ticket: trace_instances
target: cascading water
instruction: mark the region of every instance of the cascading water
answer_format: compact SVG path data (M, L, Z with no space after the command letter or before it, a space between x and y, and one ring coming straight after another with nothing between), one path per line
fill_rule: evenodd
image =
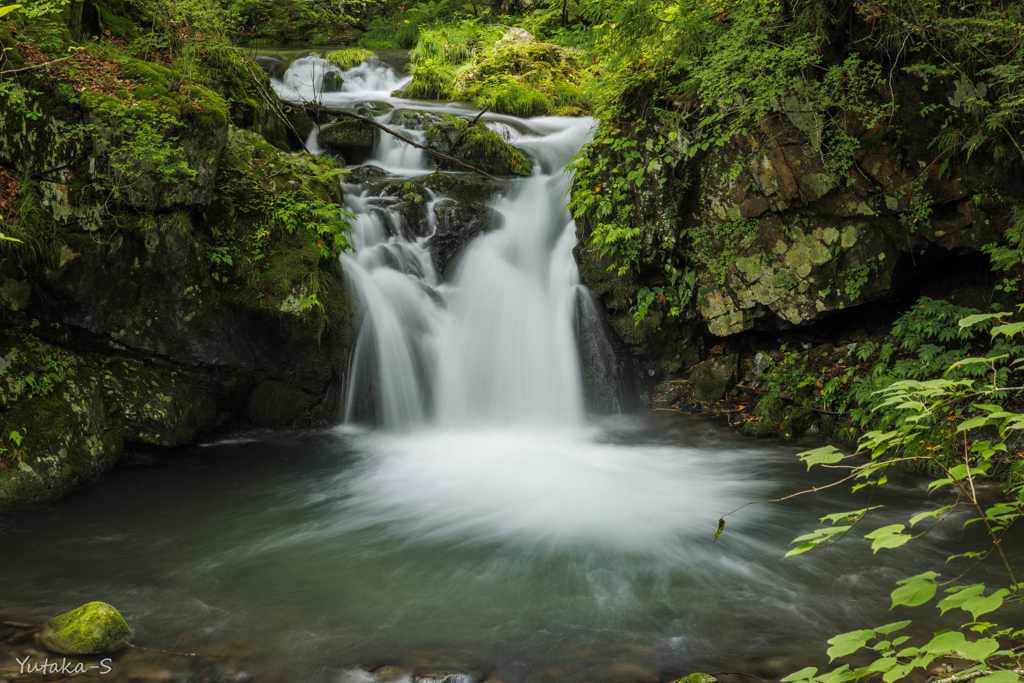
M448 426L495 424L576 426L584 415L574 322L578 275L571 251L575 243L574 224L565 207L569 181L564 169L591 133L592 119L543 118L525 121L507 117L484 118L484 122L509 134L517 127L516 145L533 159L536 170L531 178L506 181L491 206L502 219L500 227L476 239L464 251L449 281L442 283L434 270L425 235L407 234L391 197L373 197L371 189L349 186L346 207L356 215L352 239L356 252L341 258L359 305L360 319L348 390L347 421L368 417L359 408L371 403L374 421L390 428L409 427L429 421ZM322 93L322 78L332 67L315 57L304 57L292 64L278 87L285 98L319 97L330 107L352 107L375 100L400 107L410 104L389 95L407 81L379 63L365 64L345 73L341 92ZM367 164L408 179L432 172L433 163L424 152L388 135L379 134ZM423 131L394 126L404 136L423 142ZM433 107L437 110L465 113L465 107ZM433 200L427 204L427 219L433 218ZM391 114L379 119L390 123Z

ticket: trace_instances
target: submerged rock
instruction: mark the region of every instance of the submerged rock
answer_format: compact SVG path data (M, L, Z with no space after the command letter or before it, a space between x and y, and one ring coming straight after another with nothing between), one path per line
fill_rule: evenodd
M133 635L127 624L116 608L103 602L91 602L53 619L44 626L41 636L42 643L49 650L60 653L74 655L107 653L116 650L131 642Z

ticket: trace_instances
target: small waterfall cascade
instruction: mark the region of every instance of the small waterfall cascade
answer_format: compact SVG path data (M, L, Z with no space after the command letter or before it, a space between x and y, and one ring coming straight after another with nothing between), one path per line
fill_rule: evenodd
M583 420L584 406L575 323L580 280L572 254L576 228L566 208L570 180L564 169L592 133L592 118L545 117L525 120L507 116L484 115L481 122L508 138L534 161L533 176L497 182L489 204L492 225L465 246L444 277L436 271L429 242L436 225L435 205L451 201L426 189L424 228L411 229L400 213L401 197L381 195L378 184L346 185L346 208L357 216L350 238L357 251L340 257L359 309L358 331L347 390L346 421L370 421L392 429L430 423L451 427L478 425L575 425ZM466 116L473 113L463 105L407 101L390 95L409 81L376 60L344 72L341 92L320 92L322 80L332 67L316 56L297 59L276 85L282 97L298 99L319 95L326 106L355 109L371 101L381 113L379 120L409 138L422 143L424 131L390 123L396 112L404 109ZM435 170L432 156L379 131L369 158L360 165L376 166L397 179L421 180ZM309 143L316 150L314 130Z

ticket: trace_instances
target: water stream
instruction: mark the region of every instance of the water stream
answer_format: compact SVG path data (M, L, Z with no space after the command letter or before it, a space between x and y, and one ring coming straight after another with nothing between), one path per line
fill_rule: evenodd
M931 539L875 556L859 538L807 557L780 561L792 537L817 527L816 518L831 511L865 506L863 494L836 493L747 508L731 517L720 541L711 542L719 517L748 501L771 498L825 481L820 473L805 474L792 445L741 438L706 420L663 414L599 417L585 415L573 319L580 281L571 255L575 228L565 208L568 179L562 170L590 134L592 120L484 116L486 124L507 131L536 164L532 177L503 181L490 206L501 220L467 246L443 278L435 271L425 236L404 234L391 197L377 197L369 186L347 187L347 208L357 214L352 240L358 250L342 259L361 313L345 424L323 431L259 433L208 444L173 461L120 469L96 485L35 512L0 520L0 614L41 619L93 599L120 607L143 644L166 649L207 649L239 642L261 654L247 664L268 675L286 661L290 680L354 680L353 668L368 661L462 670L503 681L568 680L631 683L676 675L704 667L778 674L823 659L824 641L838 632L896 621L885 598L895 580L939 565L964 532L955 523L938 528ZM328 107L379 101L399 108L473 114L465 105L415 102L390 97L404 80L382 64L366 64L345 74L347 90L321 95ZM925 480L903 476L872 502L886 504L879 521L898 521L941 502L924 499ZM422 153L379 136L369 162L403 178L420 178L434 169ZM326 63L311 57L297 60L275 87L291 100L317 96Z

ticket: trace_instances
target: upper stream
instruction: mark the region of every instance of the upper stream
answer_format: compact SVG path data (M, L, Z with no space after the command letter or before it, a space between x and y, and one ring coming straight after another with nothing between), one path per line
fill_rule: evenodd
M91 600L109 601L123 612L143 646L180 651L245 643L270 680L354 680L357 665L381 661L464 671L506 682L564 679L632 683L706 668L783 675L808 663L824 664L825 641L835 633L897 621L886 598L896 580L939 566L964 537L955 519L925 539L874 556L859 533L826 550L781 561L791 539L816 527L820 515L868 505L845 486L778 504L753 505L727 518L725 534L712 544L718 518L747 502L773 498L828 481L827 473L806 473L792 445L742 438L708 420L665 413L604 417L585 414L573 309L584 295L573 259L574 225L565 208L569 181L563 169L590 136L592 119L485 117L480 120L503 134L535 161L532 177L503 181L491 201L493 225L467 245L445 273L436 273L424 236L403 233L393 197L378 196L369 185L345 187L356 252L341 257L360 311L344 424L328 430L257 433L212 443L171 460L119 469L91 487L35 511L0 520L0 615L41 620ZM406 80L382 64L363 65L346 73L343 91L322 94L319 80L331 69L315 56L298 59L275 85L283 97L353 108L368 102L389 104L377 120L387 124L400 109L475 115L466 105L403 100L390 96ZM925 497L925 480L907 476L875 495L880 525L944 504ZM368 163L402 178L423 178L435 163L419 151L379 133ZM434 221L433 207L443 196L430 194L426 221ZM409 128L403 134L422 141L423 131Z

